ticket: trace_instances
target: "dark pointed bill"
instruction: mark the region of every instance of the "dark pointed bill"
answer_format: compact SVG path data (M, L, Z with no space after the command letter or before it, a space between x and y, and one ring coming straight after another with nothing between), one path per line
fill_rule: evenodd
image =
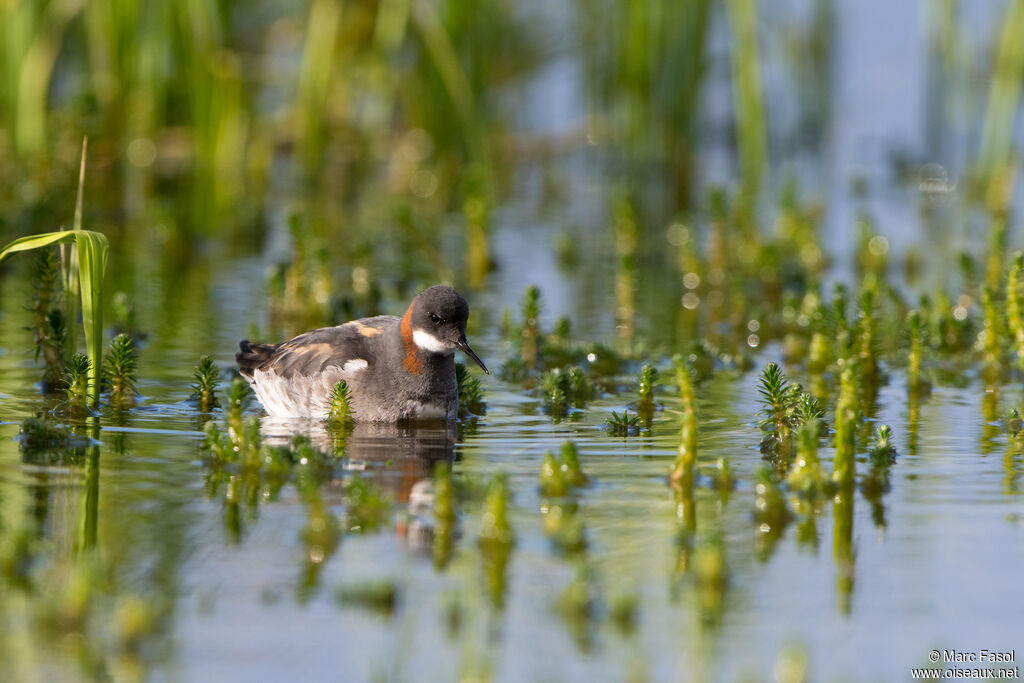
M477 363L486 374L490 373L483 362L472 349L469 345L464 335L456 341L456 346Z

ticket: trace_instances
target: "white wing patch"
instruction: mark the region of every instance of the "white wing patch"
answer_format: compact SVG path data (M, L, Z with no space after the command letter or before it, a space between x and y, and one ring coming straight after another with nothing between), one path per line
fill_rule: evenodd
M433 353L441 354L442 353L454 353L455 349L451 346L424 330L420 329L415 329L412 335L414 343L421 349Z
M348 373L358 372L364 370L368 367L368 362L364 359L353 359L345 362L343 366L343 370Z

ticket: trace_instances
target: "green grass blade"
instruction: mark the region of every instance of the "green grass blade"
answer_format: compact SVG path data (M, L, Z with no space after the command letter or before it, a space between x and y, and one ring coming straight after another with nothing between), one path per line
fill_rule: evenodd
M98 404L99 392L99 378L101 377L103 320L102 311L102 289L109 248L106 237L102 234L90 231L74 231L79 235L77 242L79 280L82 308L83 323L88 354L93 361L93 367L89 379L89 390L94 406Z
M4 261L10 254L34 249L47 246L53 244L65 243L75 241L76 235L75 231L60 231L35 235L31 235L19 238L6 245L0 252L0 262Z
M78 319L80 297L77 253L62 244L60 250L64 282L65 302L65 318L73 323ZM76 231L81 230L85 174L87 151L87 137L83 137L82 149L74 215L72 229ZM65 340L67 358L72 356L77 350L77 325L70 324ZM64 231L63 224L59 230Z
M87 145L88 137L83 137L81 160L74 217L73 230L77 231L81 230L82 216L83 194L85 176Z

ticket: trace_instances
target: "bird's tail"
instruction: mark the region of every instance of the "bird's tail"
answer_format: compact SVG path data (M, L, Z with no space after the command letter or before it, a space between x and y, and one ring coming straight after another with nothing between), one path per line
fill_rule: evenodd
M261 367L272 358L278 347L277 345L269 344L257 344L244 340L239 343L240 350L236 355L236 361L243 376L250 380L253 378L253 372Z

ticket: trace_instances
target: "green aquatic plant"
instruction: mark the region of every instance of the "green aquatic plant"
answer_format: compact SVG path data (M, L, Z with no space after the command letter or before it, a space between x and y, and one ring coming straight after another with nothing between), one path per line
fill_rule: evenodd
M351 413L350 398L350 392L346 380L339 380L332 389L329 400L330 406L328 413L327 421L334 425L345 425L351 423L353 420Z
M133 339L128 335L123 333L113 337L106 358L105 378L109 389L109 400L114 407L121 408L132 405L135 399L136 365L136 351Z
M329 295L331 289L330 274L327 262L328 255L320 240L315 235L308 219L304 214L293 212L288 216L287 223L294 245L291 262L281 264L269 272L270 319L303 328L322 326L327 322Z
M60 412L72 415L82 415L87 411L89 402L89 389L93 366L91 360L83 354L77 353L72 355L65 372L64 399L60 407Z
M646 427L650 427L656 407L654 396L654 389L658 374L656 368L650 364L646 364L642 368L639 375L637 385L638 396L637 411L644 423Z
M192 385L193 393L191 398L197 401L199 412L208 413L219 405L216 393L216 387L220 377L220 372L209 355L203 355L193 372L194 384Z
M325 505L318 483L312 482L302 487L307 505L307 516L306 523L299 535L305 551L304 569L299 589L299 598L304 600L317 584L320 571L326 561L333 555L339 544L341 532L338 520Z
M552 328L549 338L550 342L561 345L570 343L572 338L571 333L571 321L569 317L564 315L557 318Z
M639 433L642 425L640 416L636 415L629 416L628 411L624 409L621 415L613 411L611 416L605 419L605 429L613 436L627 437Z
M483 415L486 411L483 389L479 379L470 373L464 364L457 362L455 366L459 405L458 415L461 420L474 415Z
M824 421L825 410L820 404L817 398L806 392L800 391L792 409L794 426L798 428L808 423L813 422L817 423L820 431L824 431L827 427Z
M615 274L615 290L616 300L615 321L620 345L627 348L632 339L635 322L635 298L637 274L637 249L640 237L639 223L633 203L629 197L622 196L614 201L612 208L613 226L617 259Z
M543 519L543 531L557 551L565 555L578 555L584 553L588 547L585 523L579 509L579 503L564 499L556 502L545 501L541 508Z
M560 452L560 467L564 474L566 479L572 486L579 487L586 486L589 482L589 478L583 470L580 462L578 449L574 442L566 440L562 445Z
M359 582L346 583L337 590L336 596L339 603L344 606L352 606L370 610L388 616L394 613L397 608L400 594L397 582L392 579L376 579Z
M873 219L866 211L862 209L856 221L858 230L857 239L856 262L859 278L875 280L884 278L888 264L889 250L889 244L887 239L876 231Z
M870 468L860 481L860 488L863 495L872 505L872 517L877 527L882 528L886 526L884 507L881 502L882 496L890 490L891 468L897 457L892 431L888 425L879 425L874 437L874 445L870 452Z
M16 239L0 249L0 263L14 253L74 242L77 248L74 252L62 250L62 281L65 309L63 319L73 323L77 319L80 305L85 334L87 353L91 363L88 373L86 393L92 408L99 405L99 381L102 374L102 340L103 330L102 307L103 280L106 268L109 246L107 238L101 233L81 229L82 201L85 165L85 146L83 142L83 149L73 230L52 232L26 236ZM72 354L76 348L76 327L72 324L64 335L67 353Z
M676 376L682 403L682 415L680 439L678 454L670 472L669 481L675 486L680 486L687 489L691 488L694 480L694 470L697 462L698 430L693 383L689 364L684 361L681 356L676 356L674 360L676 371Z
M506 358L499 375L505 381L533 387L537 378L536 373L542 370L559 370L570 374L573 385L571 390L563 387L563 392L571 404L579 407L592 397L593 390L589 385L589 378L581 371L573 372L571 366L588 362L592 371L601 374L616 359L611 358L600 348L587 349L574 346L569 334L568 318L560 318L552 332L546 334L540 324L541 301L539 288L530 285L525 291L521 314L523 323L519 326L513 323L511 315L508 311L502 324L503 333L511 338L517 349L516 355ZM556 402L556 406L564 406L564 402Z
M969 252L965 251L960 251L958 258L958 265L963 282L964 292L968 297L976 298L979 287L979 269L975 260Z
M488 596L493 606L500 609L504 606L506 583L506 571L515 543L515 536L508 519L508 511L510 495L505 475L496 475L491 481L488 487L479 533L478 545L480 549Z
M1017 251L1013 257L1007 278L1006 289L1006 304L1007 322L1013 341L1013 349L1016 354L1018 367L1024 368L1024 253Z
M854 365L847 365L843 370L840 383L840 391L835 413L835 441L836 447L833 468L833 481L842 488L852 485L855 472L855 438L856 426L859 420L859 404L858 397L859 381L857 369Z
M953 354L969 350L977 340L974 317L967 315L967 311L959 302L954 305L944 291L936 291L934 298L922 297L921 309L927 323L928 338L939 352L946 354Z
M833 516L834 520L833 537L833 554L836 567L836 592L838 608L841 614L849 614L851 607L851 601L855 580L855 555L853 542L854 506L855 497L852 487L840 486L833 500Z
M564 371L568 378L570 400L576 408L583 408L587 402L593 398L594 394L594 388L586 372L580 367L574 365L566 368Z
M482 285L487 274L494 269L495 264L491 257L489 238L490 215L493 209L491 199L482 186L483 182L471 183L476 187L463 203L463 214L466 226L466 261L469 283L476 288ZM483 176L482 167L476 167L481 170L475 175Z
M373 482L358 476L351 476L344 486L346 500L345 527L349 532L355 532L366 533L378 530L387 520L391 509L391 501L384 494L378 485Z
M833 489L832 483L824 469L818 456L818 448L820 421L815 418L804 422L797 431L797 450L794 465L786 479L789 490L807 499L814 499L830 494Z
M767 533L772 530L780 530L788 524L792 517L783 492L773 478L771 470L762 467L757 473L757 481L754 488L755 498L755 516L761 533Z
M510 496L506 478L502 475L497 475L491 481L488 487L483 516L480 531L479 542L482 548L503 546L512 547L516 540L508 519L508 508Z
M559 612L570 624L576 632L585 631L591 619L595 616L598 605L598 596L594 583L593 571L585 564L579 564L574 577L559 596L556 604Z
M612 377L620 373L625 362L624 358L609 347L602 344L593 343L585 346L585 356L589 370L595 377L602 378Z
M208 422L204 427L204 437L203 448L211 454L215 460L221 463L234 462L236 455L234 445L229 435L215 422Z
M265 461L265 452L262 447L261 421L257 416L248 416L243 421L240 437L234 438L234 449L236 453L240 471L251 473L259 472Z
M81 637L88 632L91 618L100 608L102 593L102 572L101 560L90 554L74 562L68 570L67 579L54 591L46 596L36 604L36 617L44 629L54 634L75 634Z
M64 450L84 446L89 441L75 434L67 427L52 421L44 417L29 417L22 421L17 439L22 450L27 451L51 451Z
M712 473L713 486L724 494L736 487L736 480L728 460L720 456L716 461L714 469Z
M142 336L137 329L136 324L136 310L135 305L131 297L126 292L120 291L116 291L111 298L112 320L112 326L118 334L123 333L138 339Z
M620 589L611 592L607 600L608 612L608 618L619 631L624 634L634 633L637 625L639 608L639 598L635 590Z
M1002 317L996 305L996 296L994 290L986 286L982 291L982 306L984 317L983 329L979 339L978 346L983 355L983 376L989 382L996 382L1002 376L1002 349L1000 341L1006 336L1003 330Z
M216 422L208 422L204 428L204 440L203 447L210 455L213 463L219 468L229 465L235 466L238 472L258 477L265 464L274 464L278 459L283 457L290 460L287 449L270 449L263 446L260 419L254 415L246 418L238 416L236 426L229 425L227 430L223 430Z
M602 611L602 594L594 571L586 561L577 562L573 578L561 591L553 602L556 613L560 615L569 633L580 650L585 653L592 649L597 623Z
M697 545L694 551L692 561L692 573L697 600L702 620L707 625L715 625L719 623L723 612L725 596L729 583L728 566L724 544L719 537Z
M39 417L29 417L21 423L19 433L15 438L18 442L22 461L26 464L42 466L62 466L81 465L86 458L86 449L92 441L89 437L76 433L66 426L53 421L45 416ZM0 537L4 534L0 525Z
M843 283L836 283L833 293L831 316L830 320L835 342L835 350L834 355L838 360L848 357L852 334L847 313L847 289Z
M583 472L578 455L578 451L574 443L570 441L566 441L561 448L559 458L550 452L545 453L542 462L539 484L541 495L552 497L559 497L567 495L572 488L585 486L588 482L588 476Z
M564 496L569 492L570 486L558 462L555 457L551 452L547 452L543 457L539 479L539 487L541 495L552 497L560 497Z
M715 370L716 361L720 356L719 350L705 340L699 340L692 343L690 350L685 359L690 368L695 381L700 382L712 375Z
M776 543L781 537L786 527L791 521L793 517L788 505L784 494L776 482L770 469L764 468L759 470L754 488L755 500L754 518L756 523L756 536L760 549L760 557L765 560L771 553Z
M819 375L825 372L828 368L832 361L830 343L828 337L823 333L819 331L812 332L808 357L808 372L814 375Z
M441 569L447 565L453 549L455 540L455 527L457 519L457 491L452 479L450 467L447 462L439 461L434 468L433 485L434 492L433 509L435 524L432 542L432 552L435 569Z
M805 647L797 645L787 645L782 648L772 669L776 683L807 683L811 680L808 653Z
M225 410L227 426L233 438L239 438L242 431L242 417L244 412L249 406L253 398L252 391L248 383L240 378L235 378L228 387L226 394L227 405Z
M539 287L532 285L525 290L522 306L522 316L521 349L520 358L529 370L537 369L542 339L542 333L540 325L541 297Z
M35 345L35 354L37 361L41 355L45 363L43 381L47 391L57 387L62 379L64 367L65 333L63 310L54 306L55 301L60 290L60 261L57 247L46 247L38 250L32 271L32 280L35 296L31 309L33 334Z
M989 233L989 247L987 256L984 282L987 289L997 290L1002 286L1003 261L1007 245L1008 212L1012 201L1012 187L1016 180L1016 171L1011 168L1000 168L986 194L992 221Z
M499 373L499 377L502 381L513 384L524 384L530 376L530 370L521 358L516 357L506 359L503 364Z
M435 465L433 482L434 490L434 497L433 512L436 520L452 523L456 521L457 511L456 488L452 480L451 470L447 462L441 461Z
M893 443L893 434L892 429L887 425L883 424L878 426L874 438L874 445L870 453L871 462L881 465L893 464L897 456L896 446Z
M564 417L569 414L571 407L583 408L593 394L593 388L588 378L581 368L573 366L566 368L556 368L546 371L541 378L541 387L544 394L544 400L545 410L554 417Z
M1019 408L1013 408L1007 412L1001 422L1003 430L1012 437L1016 438L1024 434L1024 416Z
M778 363L770 362L760 375L758 391L762 400L761 414L765 417L759 424L764 434L761 441L760 449L764 457L779 462L784 468L788 466L792 449L792 433L794 426L794 407L800 395L799 385L790 385Z
M875 302L877 293L875 284L872 280L862 291L858 315L859 323L859 334L857 352L860 368L862 382L868 386L876 386L879 380L878 371L878 356L876 332L876 319Z
M118 598L113 617L113 624L119 649L124 652L137 653L146 639L158 630L158 611L153 601L145 599L138 595L126 595Z
M545 410L553 417L557 418L564 417L570 412L572 386L567 374L557 368L546 371L542 377L541 385L544 396L544 402Z
M926 388L927 383L921 376L923 350L922 317L919 311L915 309L908 313L908 325L910 333L910 346L908 354L907 379L908 393L916 393Z
M25 590L33 589L33 569L37 562L41 548L39 532L36 522L26 519L14 527L6 526L0 532L0 579L9 586Z

